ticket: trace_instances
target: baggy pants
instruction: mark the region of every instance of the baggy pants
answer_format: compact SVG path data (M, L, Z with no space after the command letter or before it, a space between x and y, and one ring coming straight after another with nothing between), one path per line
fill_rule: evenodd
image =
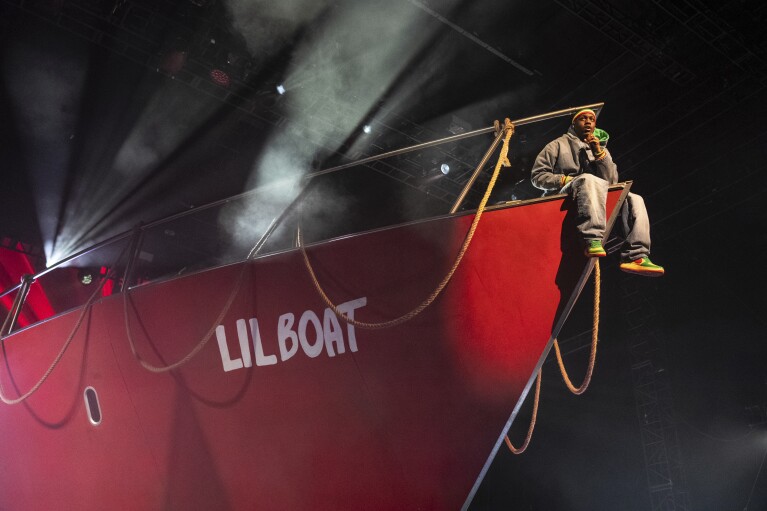
M572 194L577 206L577 228L584 240L598 239L603 241L606 225L606 203L608 184L606 180L590 174L583 174L576 176L559 192ZM640 195L629 193L621 209L622 227L624 242L621 248L621 261L631 261L650 255L650 224L644 201Z

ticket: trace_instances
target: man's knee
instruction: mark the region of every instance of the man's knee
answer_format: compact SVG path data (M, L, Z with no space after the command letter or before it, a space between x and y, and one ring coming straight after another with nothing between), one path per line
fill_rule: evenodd
M623 207L622 215L627 228L631 228L637 221L645 225L649 222L648 215L643 198L639 195L633 193L629 193Z
M581 174L573 178L572 185L573 190L593 190L606 191L608 187L608 182L602 178L589 174Z
M577 175L573 179L573 183L578 183L599 184L597 185L607 184L607 181L599 177L592 174L585 173Z
M645 208L645 204L643 199L640 195L632 193L629 193L627 199L631 206L644 209Z

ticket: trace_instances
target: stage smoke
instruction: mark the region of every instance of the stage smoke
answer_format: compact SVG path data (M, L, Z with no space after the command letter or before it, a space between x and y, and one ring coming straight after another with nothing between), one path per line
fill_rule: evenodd
M136 191L150 174L157 171L164 161L196 130L205 124L219 106L213 101L201 101L193 90L171 81L164 81L138 117L128 136L114 155L109 155L108 167L93 166L81 169L66 207L61 229L52 258L60 259L92 242L91 237L104 227L104 222L110 223L115 221L108 218L115 207L127 201L142 200L142 191Z
M297 45L282 85L286 91L283 102L288 120L272 134L264 152L254 166L250 186L259 186L281 179L298 179L312 170L313 162L321 162L347 142L356 138L366 138L360 124L376 124L369 115L386 92L417 55L439 24L408 2L388 3L365 1L344 3L332 9L320 2L296 1L277 4L266 2L243 2L234 0L228 3L234 25L245 38L252 52L268 48L263 29L269 19L268 32L288 36L300 26L308 27ZM255 204L249 212L249 221L257 225L269 224L274 215L272 211L259 218L259 205ZM291 189L289 193L274 197L270 204L288 206L298 189ZM448 10L453 1L439 2L439 8Z
M76 138L76 130L88 62L86 49L79 45L63 44L50 34L34 33L15 41L6 48L3 74L17 125L25 144L24 151L25 162L31 179L40 231L47 258L51 259L54 244L73 145ZM54 54L50 52L49 45L53 45L59 50Z

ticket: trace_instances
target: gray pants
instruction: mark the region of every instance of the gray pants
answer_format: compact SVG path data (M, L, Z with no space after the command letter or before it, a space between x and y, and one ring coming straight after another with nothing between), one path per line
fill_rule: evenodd
M609 183L603 179L590 174L582 174L577 176L559 192L572 194L577 206L577 227L584 240L598 239L603 241L606 225L606 200ZM624 242L621 248L621 259L626 262L649 256L650 252L650 227L648 215L642 197L629 192L627 199L624 203L621 212Z

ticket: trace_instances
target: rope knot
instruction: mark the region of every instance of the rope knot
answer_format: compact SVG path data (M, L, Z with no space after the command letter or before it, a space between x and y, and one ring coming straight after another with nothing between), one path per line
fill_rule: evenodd
M504 130L504 144L505 148L502 152L501 156L499 160L501 165L504 167L511 167L511 163L508 157L508 146L511 136L513 136L515 129L514 125L509 118L505 118L504 123L503 132ZM497 120L493 123L496 130L497 135L500 131L500 124Z
M505 118L504 123L504 129L506 130L511 130L511 134L512 136L515 130L515 127L513 123L509 118Z

